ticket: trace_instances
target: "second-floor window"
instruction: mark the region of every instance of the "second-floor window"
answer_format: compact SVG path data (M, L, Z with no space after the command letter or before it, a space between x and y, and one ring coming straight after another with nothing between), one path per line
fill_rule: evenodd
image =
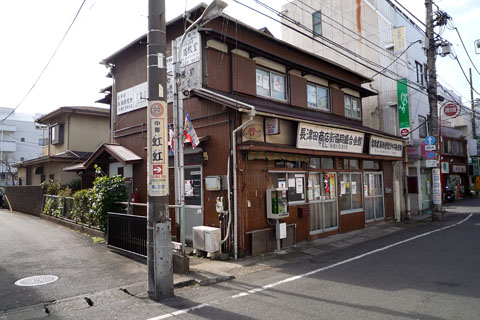
M50 127L50 143L53 144L61 144L63 143L64 135L64 124L56 124Z
M416 65L416 80L418 84L423 85L424 83L423 78L424 80L424 75L423 66L422 64L416 61L415 63Z
M312 24L313 34L314 36L318 36L322 34L322 28L321 11L317 11L312 14Z
M344 94L344 104L345 116L349 118L352 118L361 120L361 114L362 116L361 108L361 104L360 99L349 95Z
M324 111L329 111L329 107L328 88L309 83L308 85L307 83L307 98L308 106L309 108L316 109Z
M419 130L419 137L421 138L425 138L427 135L427 126L426 117L418 115Z
M275 72L264 69L256 68L256 91L258 95L275 99L282 100L286 100L286 76Z

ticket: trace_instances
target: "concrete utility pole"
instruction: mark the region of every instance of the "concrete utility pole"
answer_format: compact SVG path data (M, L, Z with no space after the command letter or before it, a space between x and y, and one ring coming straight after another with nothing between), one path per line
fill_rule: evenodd
M166 69L165 65L166 43L165 0L148 0L147 68L148 97L147 118L147 138L148 142L147 163L148 214L147 219L147 253L148 275L148 294L149 298L156 301L173 296L173 272L171 238L169 227L168 166L168 135Z
M472 72L471 68L469 68L470 84L470 92L471 100L472 118L472 138L475 139L477 138L476 131L475 104L475 102L473 96L473 85Z
M432 0L425 0L426 12L426 18L427 56L427 62L428 78L427 89L430 114L429 124L431 135L435 137L436 150L440 150L441 138L439 134L438 108L437 95L436 59L436 44L434 36L434 26L432 4ZM441 214L442 205L440 200L440 204L435 204L435 209L432 217L434 217L438 214ZM437 169L439 168L440 158L437 162Z

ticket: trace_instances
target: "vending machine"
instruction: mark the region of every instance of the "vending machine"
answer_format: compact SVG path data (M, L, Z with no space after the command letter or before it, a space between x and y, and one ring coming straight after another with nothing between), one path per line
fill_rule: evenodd
M267 218L272 219L279 219L288 218L289 214L288 208L287 189L267 189L266 203L267 211Z

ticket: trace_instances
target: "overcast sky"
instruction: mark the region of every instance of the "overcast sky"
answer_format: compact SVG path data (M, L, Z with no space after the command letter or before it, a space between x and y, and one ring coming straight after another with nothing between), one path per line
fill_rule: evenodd
M18 109L19 112L38 113L47 113L62 106L95 105L94 101L103 97L99 90L110 85L112 81L105 77L107 69L98 62L147 32L147 9L148 0L87 0L72 28L47 69L35 87ZM35 82L67 30L83 0L20 0L10 1L2 0L0 4L0 23L2 50L0 50L0 88L1 92L0 107L16 107ZM452 17L453 21L459 30L472 59L480 72L480 55L476 55L472 42L480 37L480 0L441 0L435 2ZM442 58L438 57L437 62L439 80L459 92L466 100L470 99L469 87L456 62L448 57ZM228 6L226 13L257 28L267 26L277 37L281 38L280 27L271 20L255 13L231 1L227 0ZM474 85L480 93L480 75L474 70L461 45L455 31L445 30L442 36L453 44L467 75L469 66L473 69ZM166 0L167 21L172 19L202 1L195 0ZM402 4L423 20L425 19L423 0L399 0ZM287 0L262 0L278 10ZM257 9L262 9L252 0L241 1ZM203 0L208 4L210 0Z

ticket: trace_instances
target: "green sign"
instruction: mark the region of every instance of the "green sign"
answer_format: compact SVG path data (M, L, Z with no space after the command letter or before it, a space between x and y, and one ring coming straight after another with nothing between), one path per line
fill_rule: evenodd
M401 79L397 81L398 102L399 122L400 133L402 137L408 137L410 132L410 126L409 105L408 94L407 79Z
M472 161L474 170L474 176L480 176L480 174L479 159L476 157L472 157Z

